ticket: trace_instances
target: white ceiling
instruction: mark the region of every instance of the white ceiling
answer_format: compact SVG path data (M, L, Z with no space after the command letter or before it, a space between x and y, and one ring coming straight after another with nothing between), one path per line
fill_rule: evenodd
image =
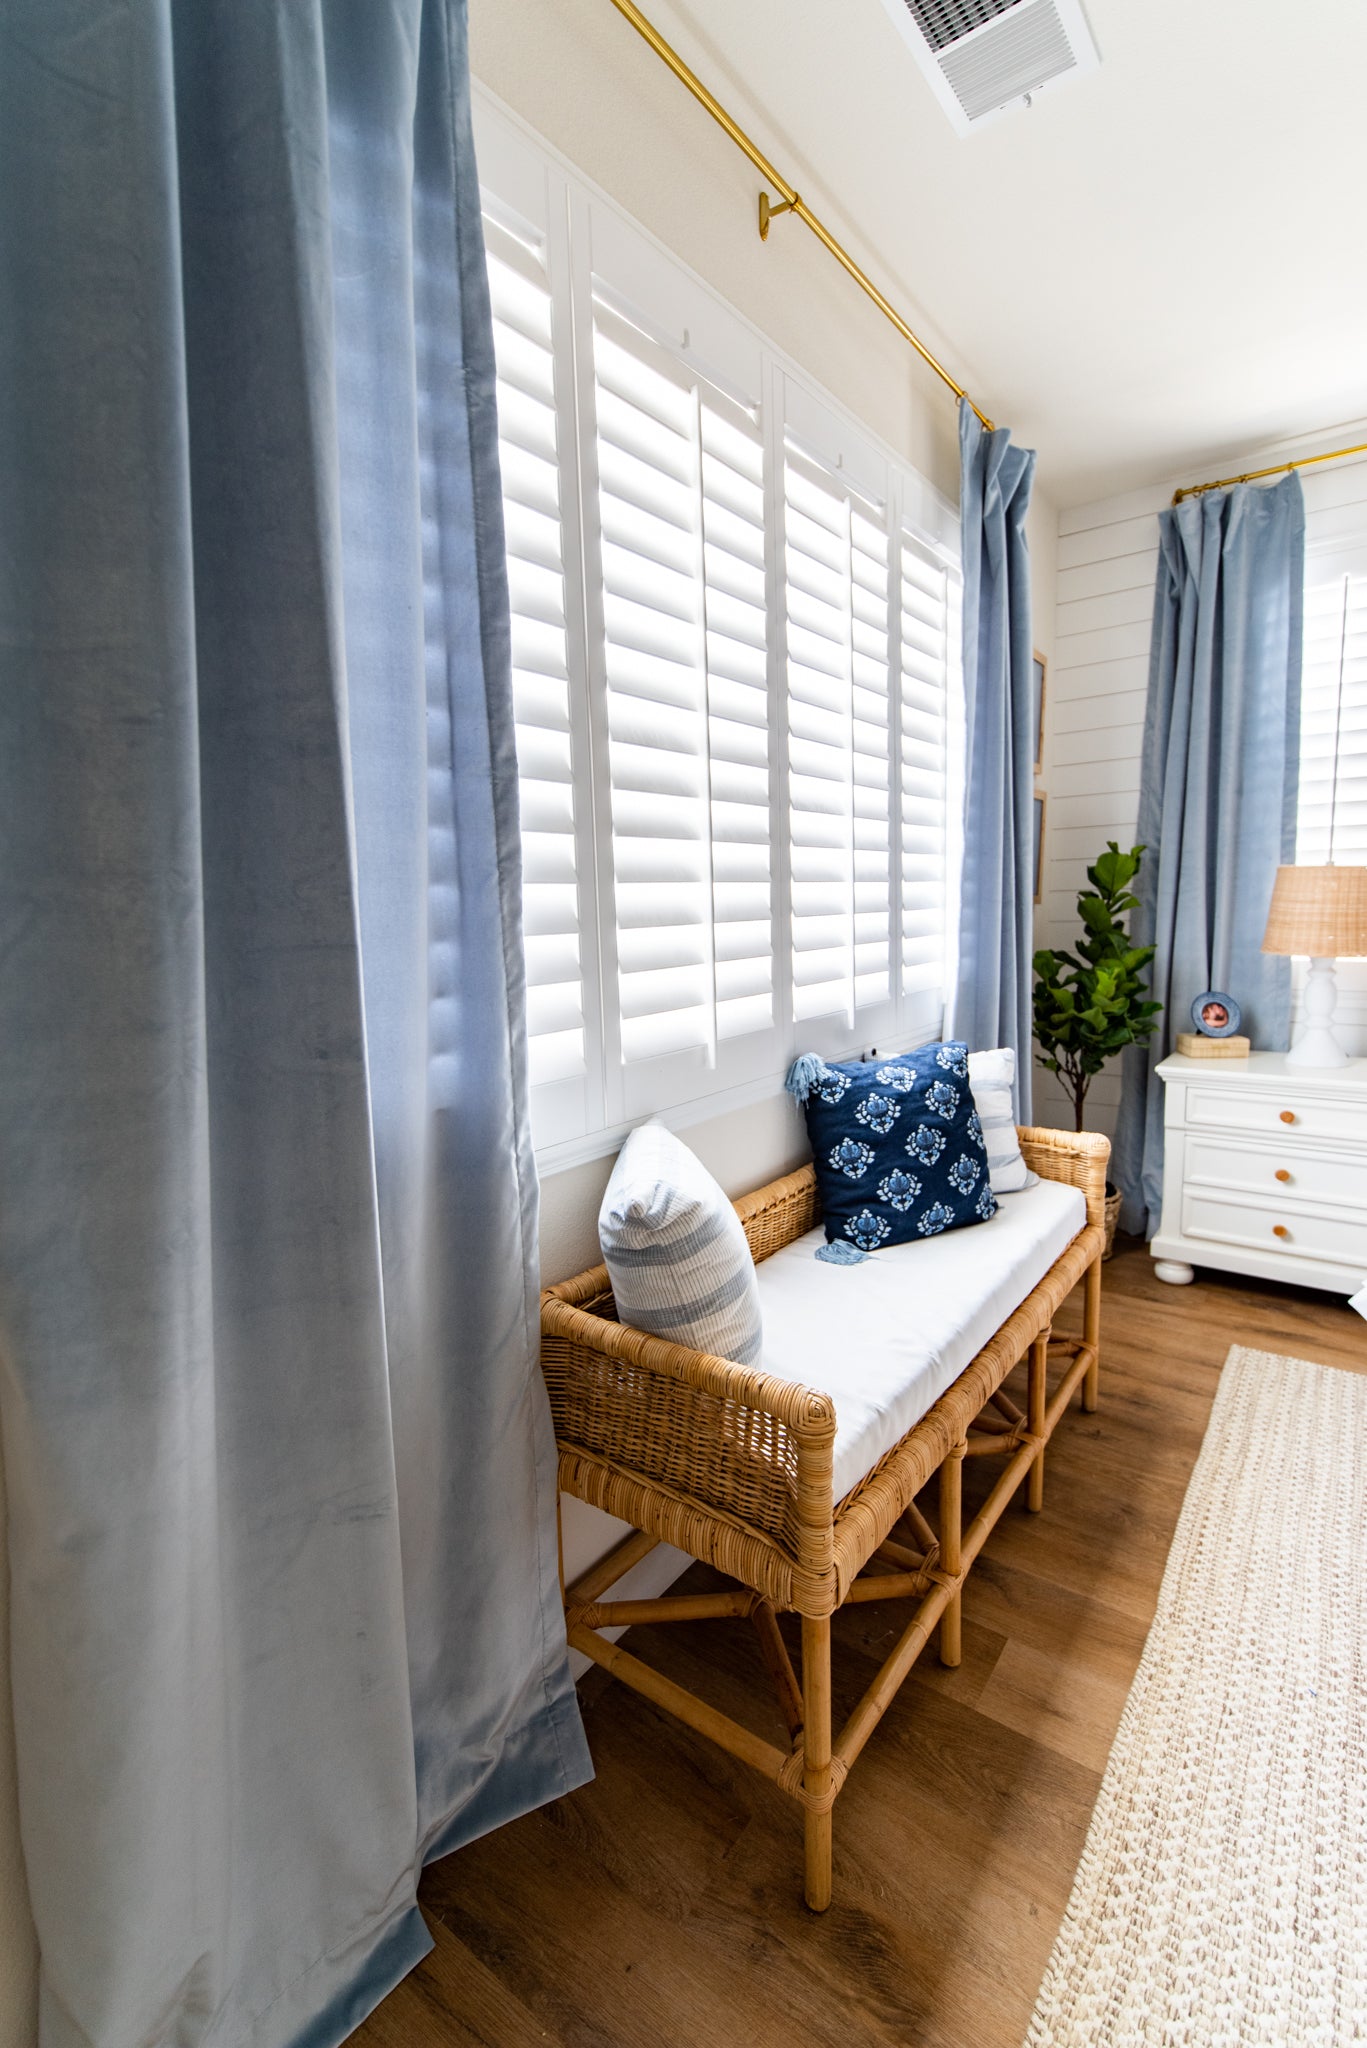
M1098 75L1056 88L964 141L955 137L880 0L644 0L645 10L757 138L988 412L1041 452L1040 481L1063 507L1183 473L1200 480L1251 449L1329 430L1367 414L1367 261L1362 223L1367 186L1367 3L1350 0L1085 0L1103 62ZM778 222L773 233L806 233L797 223Z

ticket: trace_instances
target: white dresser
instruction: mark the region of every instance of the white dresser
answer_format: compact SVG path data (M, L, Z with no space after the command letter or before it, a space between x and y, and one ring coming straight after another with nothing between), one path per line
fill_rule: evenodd
M1196 1264L1353 1294L1367 1281L1367 1059L1326 1071L1291 1068L1282 1054L1255 1053L1242 1060L1168 1058L1156 1069L1165 1085L1165 1162L1161 1227L1149 1246L1159 1278L1178 1284L1191 1280Z

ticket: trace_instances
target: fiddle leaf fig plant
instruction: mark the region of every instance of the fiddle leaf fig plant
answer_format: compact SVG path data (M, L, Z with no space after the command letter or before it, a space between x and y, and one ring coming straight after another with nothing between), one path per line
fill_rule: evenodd
M1125 922L1140 900L1131 890L1146 848L1140 844L1123 853L1113 840L1086 873L1092 888L1079 893L1077 907L1083 930L1075 950L1043 949L1034 952L1034 1029L1042 1067L1058 1075L1073 1099L1077 1131L1083 1130L1085 1103L1091 1081L1107 1061L1129 1044L1145 1042L1155 1029L1163 1004L1151 999L1143 975L1156 949L1131 946Z

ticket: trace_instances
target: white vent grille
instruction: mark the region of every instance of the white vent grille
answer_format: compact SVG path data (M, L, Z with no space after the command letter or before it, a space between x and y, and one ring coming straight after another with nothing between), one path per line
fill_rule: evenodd
M941 53L940 64L968 119L973 122L1074 69L1075 60L1053 0L1034 0L984 33Z
M937 52L959 41L1012 8L1018 0L905 0L906 5L920 27L931 48Z
M958 134L966 135L1014 105L1029 101L1046 87L1095 71L1100 61L1079 0L883 0Z

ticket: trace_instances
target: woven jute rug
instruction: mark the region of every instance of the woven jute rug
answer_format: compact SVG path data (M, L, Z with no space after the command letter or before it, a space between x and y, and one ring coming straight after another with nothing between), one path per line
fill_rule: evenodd
M1367 1377L1239 1347L1231 1349L1170 1553L1154 1622L1110 1757L1073 1890L1040 1994L1025 2048L1334 2048L1367 2038Z

